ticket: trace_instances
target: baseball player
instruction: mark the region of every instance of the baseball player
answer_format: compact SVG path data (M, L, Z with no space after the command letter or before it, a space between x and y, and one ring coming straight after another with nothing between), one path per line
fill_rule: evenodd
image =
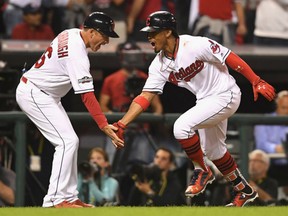
M258 195L243 177L238 169L235 161L227 150L225 142L227 126L227 119L234 114L240 104L241 92L234 79L229 73L227 65L231 68L243 75L251 82L254 94L254 100L256 101L259 93L271 102L275 96L275 92L273 87L256 75L250 67L238 56L229 49L206 37L197 37L186 35L178 35L176 28L176 21L174 15L165 11L160 11L150 14L146 21L146 26L141 31L146 32L149 41L157 55L152 62L149 68L149 75L141 94L136 97L131 104L128 111L121 120L113 124L118 127L117 135L121 138L123 138L125 127L147 108L155 95L162 93L165 83L169 82L181 87L188 89L191 93L195 94L197 99L196 105L181 115L174 124L174 136L178 140L189 159L198 164L202 168L194 170L190 184L185 192L187 196L192 197L204 191L207 185L215 179L212 172L203 159L204 154L212 161L223 175L227 181L231 182L236 193L236 195L228 206L235 206L240 207L254 200Z
M61 103L61 98L73 87L75 94L80 94L83 102L101 130L112 139L113 144L117 147L121 148L125 143L117 137L113 130L117 129L113 125L109 125L105 116L102 111L94 94L93 79L89 71L90 67L87 48L95 52L105 45L109 43L109 37L115 38L119 37L114 30L114 21L104 13L94 12L85 19L83 29L73 29L65 30L57 36L37 62L22 77L16 91L16 99L20 107L42 133L55 147L55 151L53 160L51 177L47 194L44 198L43 207L93 207L82 202L77 198L77 152L79 144L79 140L63 107Z

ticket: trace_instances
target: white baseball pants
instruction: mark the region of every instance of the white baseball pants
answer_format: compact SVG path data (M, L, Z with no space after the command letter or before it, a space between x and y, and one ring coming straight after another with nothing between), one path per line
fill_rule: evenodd
M31 120L34 123L44 136L47 139L54 145L55 149L48 191L46 196L44 198L43 207L50 207L58 204L65 200L68 201L73 201L77 199L78 192L77 189L77 152L79 144L79 140L63 107L59 98L53 98L39 89L29 81L26 82L20 81L16 91L16 99L18 104L23 111Z
M201 146L205 155L211 160L215 160L220 158L227 152L225 141L226 140L227 124L228 118L235 113L239 106L241 99L241 93L239 88L240 87L236 86L231 90L217 95L209 96L200 100L197 100L196 105L184 113L175 121L174 126L174 135L177 140L186 139L193 136L196 129L199 133Z

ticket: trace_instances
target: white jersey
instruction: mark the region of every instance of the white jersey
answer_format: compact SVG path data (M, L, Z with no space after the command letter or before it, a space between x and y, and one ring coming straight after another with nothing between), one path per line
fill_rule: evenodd
M87 92L94 91L93 80L92 76L90 73L90 64L86 47L80 33L81 29L71 29L62 32L55 38L45 52L29 71L27 71L24 75L28 80L40 89L53 97L62 97L67 94L69 90L73 87L75 94L83 93Z
M166 82L170 82L180 87L186 88L193 93L196 97L198 99L224 92L231 89L236 86L235 79L229 74L229 70L225 64L225 60L231 51L227 48L208 38L204 37L198 37L186 35L181 35L179 39L179 45L177 55L174 60L166 57L162 51L156 55L149 68L149 76L142 91L158 92L160 95L163 91L164 86Z

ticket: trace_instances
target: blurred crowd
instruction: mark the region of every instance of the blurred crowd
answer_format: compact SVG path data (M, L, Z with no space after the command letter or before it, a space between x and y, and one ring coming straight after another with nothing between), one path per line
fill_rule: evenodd
M110 15L115 21L115 28L121 38L116 40L121 43L127 40L142 41L146 41L145 35L139 33L139 29L144 26L146 17L152 12L160 10L166 10L172 12L178 21L178 30L180 34L189 34L209 37L225 45L234 44L280 45L288 45L288 25L286 21L288 18L288 0L217 0L213 1L203 0L115 0L0 0L0 37L6 39L41 40L51 40L63 30L69 28L81 28L85 17L92 12L97 11L101 11Z

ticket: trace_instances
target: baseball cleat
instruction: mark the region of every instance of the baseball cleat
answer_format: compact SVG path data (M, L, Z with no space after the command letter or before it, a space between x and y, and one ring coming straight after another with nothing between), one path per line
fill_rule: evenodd
M206 188L207 184L211 184L215 179L215 178L211 170L209 168L209 171L205 171L201 169L195 169L189 185L185 192L185 195L188 197L193 197L203 192Z
M226 205L228 207L242 207L246 205L247 203L252 202L258 197L258 193L255 191L254 190L251 194L247 194L243 192L239 191L240 192L237 192L232 202Z
M79 199L78 199L75 201L71 203L77 205L84 207L85 208L94 208L95 206L91 204L88 204L83 202Z
M67 201L64 201L56 205L54 205L54 208L84 208L82 206L78 205L75 204Z

